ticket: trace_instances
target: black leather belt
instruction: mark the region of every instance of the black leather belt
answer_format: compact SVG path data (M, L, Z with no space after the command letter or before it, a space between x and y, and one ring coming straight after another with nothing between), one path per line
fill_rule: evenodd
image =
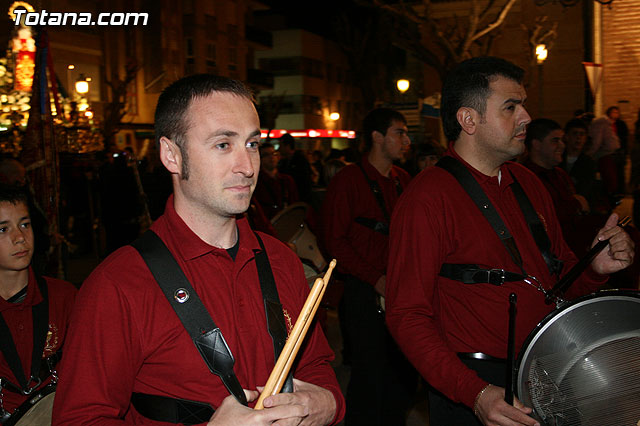
M131 399L132 404L138 413L151 420L172 423L190 425L210 422L209 421L215 411L209 404L200 402L155 395L139 393L133 393Z
M458 357L464 360L478 360L487 361L502 362L506 362L506 360L504 359L494 357L481 352L476 352L472 353L458 353Z

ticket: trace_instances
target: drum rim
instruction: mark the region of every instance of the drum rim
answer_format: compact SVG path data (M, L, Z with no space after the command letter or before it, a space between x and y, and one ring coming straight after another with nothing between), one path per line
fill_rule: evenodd
M9 418L6 424L7 426L16 424L19 421L37 404L28 404L33 400L36 395L41 395L38 402L51 394L56 392L57 383L51 382L45 386L35 392L26 400L15 409ZM17 413L20 417L15 417Z
M297 208L304 208L305 210L305 214L309 209L310 207L308 203L302 202L297 202L295 203L289 204L288 206L284 208L275 215L270 221L272 225L273 225L285 215L288 211L293 210Z
M515 387L516 394L518 398L522 399L521 388L523 377L522 364L531 352L532 348L546 330L558 320L562 318L564 314L572 311L578 308L604 299L611 300L619 300L640 299L640 290L626 289L613 289L611 290L603 290L583 296L567 302L564 306L555 309L548 313L534 328L526 338L518 355L516 366L517 376Z

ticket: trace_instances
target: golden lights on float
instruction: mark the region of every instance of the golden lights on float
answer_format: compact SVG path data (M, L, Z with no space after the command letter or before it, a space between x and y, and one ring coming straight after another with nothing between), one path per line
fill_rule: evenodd
M36 46L31 29L27 26L20 24L12 41L12 52L14 56L15 63L14 72L14 89L18 91L30 92L33 82L35 67L35 60ZM15 15L14 11L18 8L26 9L29 12L34 12L34 8L26 2L19 1L13 3L9 10L9 14L15 21Z

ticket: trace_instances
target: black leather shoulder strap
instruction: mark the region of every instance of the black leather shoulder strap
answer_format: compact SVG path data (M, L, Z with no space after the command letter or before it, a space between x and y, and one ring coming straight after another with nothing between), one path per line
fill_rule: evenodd
M449 156L445 156L438 161L437 166L442 168L452 174L471 198L487 220L507 250L515 264L518 266L525 275L522 259L514 239L498 213L479 184L468 169L456 159Z
M513 174L511 174L514 182L511 186L513 192L520 206L531 233L544 259L550 273L559 277L563 268L563 262L554 255L551 250L551 242L544 226L530 200Z
M483 214L505 246L514 261L525 275L521 257L514 240L501 218L476 180L468 169L459 161L453 157L445 156L436 165L446 170L455 177ZM524 216L526 222L542 256L551 274L559 276L562 269L562 263L551 251L551 244L547 233L531 202L515 177L512 173L513 181L511 188Z
M42 382L40 374L42 356L47 336L49 319L48 287L44 278L36 274L37 285L42 297L42 301L32 307L33 334L33 344L30 374L28 379L25 377L23 364L19 357L11 332L2 315L0 313L0 348L9 366L17 381L19 386L15 386L6 380L5 384L13 385L14 389L25 395L30 395Z
M248 405L244 392L233 370L235 361L221 331L216 325L175 259L159 236L149 229L140 238L133 242L132 246L138 250L167 299L186 329L211 372L219 376L227 389L242 405Z
M262 250L254 250L255 259L263 298L268 330L272 338L274 349L274 360L277 361L284 347L288 335L282 306L279 297L271 266L262 240L256 232L255 235ZM289 393L293 392L293 378L291 370L280 392Z
M240 402L247 405L244 393L233 371L234 359L220 331L197 295L175 259L158 235L149 230L131 245L139 251L172 307L187 330L211 371L219 376L229 391ZM279 357L287 338L287 331L284 315L266 250L259 236L255 234L262 250L254 250L259 279L264 302L268 330L273 341L275 360ZM291 372L282 388L282 392L293 392L293 378Z

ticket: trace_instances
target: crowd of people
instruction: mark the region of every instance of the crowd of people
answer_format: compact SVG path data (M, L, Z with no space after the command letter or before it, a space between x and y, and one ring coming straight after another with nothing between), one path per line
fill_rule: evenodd
M600 119L579 112L564 125L545 117L532 120L526 109L523 70L502 58L484 57L465 60L450 73L443 84L441 114L447 146L432 142L412 145L405 116L390 108L373 108L362 121L363 150L303 151L288 133L276 141L260 141L260 123L250 91L239 81L208 75L187 76L167 87L159 98L155 116L158 162L155 167L138 169L132 152L107 158L99 174L109 185L99 188L109 219L106 258L79 287L49 277L36 261L41 230L24 180L0 179L0 328L3 334L0 361L0 424L20 414L34 393L55 385L53 425L103 424L316 425L403 425L419 387L428 386L431 426L539 424L520 401L505 402L509 295L516 293L520 304L515 345L519 348L535 325L553 309L545 301L546 292L599 240L609 243L564 295L571 299L611 285L638 289L638 271L632 267L638 233L634 227L620 228L614 207L639 181L635 167L628 187L620 171L627 156L637 157L616 106ZM332 285L342 289L338 310L343 341L343 360L351 373L344 397L330 363L335 358L318 322L311 329L281 393L265 398L263 410L252 409L309 294L306 272L296 246L279 235L272 221L293 204L307 205L305 224L314 232L322 256L338 261ZM9 165L20 168L9 160L0 163L0 177Z

